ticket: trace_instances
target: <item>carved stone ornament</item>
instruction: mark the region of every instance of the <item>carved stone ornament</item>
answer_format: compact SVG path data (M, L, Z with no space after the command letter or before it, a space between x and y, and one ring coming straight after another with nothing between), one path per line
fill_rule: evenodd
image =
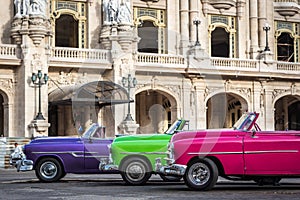
M293 2L275 2L274 5L274 10L280 14L281 15L285 17L291 17L297 14L298 12L299 14L300 9L297 3Z
M209 3L216 9L221 10L219 11L223 10L227 10L236 5L236 2L233 0L210 0Z
M0 79L0 86L1 84L0 90L2 87L2 89L12 95L14 94L13 85L13 80L11 79Z

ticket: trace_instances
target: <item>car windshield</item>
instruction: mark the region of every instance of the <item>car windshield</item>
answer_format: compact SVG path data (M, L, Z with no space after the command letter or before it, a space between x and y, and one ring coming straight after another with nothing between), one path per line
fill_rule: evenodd
M233 129L236 130L241 130L246 131L252 126L254 119L255 121L256 115L255 113L254 113L244 113L236 123L234 124Z
M98 126L97 124L93 124L83 133L82 138L90 138L91 135L97 130Z
M178 130L177 129L180 125L181 124L181 120L178 120L174 122L165 132L165 134L172 134L176 131L174 130Z

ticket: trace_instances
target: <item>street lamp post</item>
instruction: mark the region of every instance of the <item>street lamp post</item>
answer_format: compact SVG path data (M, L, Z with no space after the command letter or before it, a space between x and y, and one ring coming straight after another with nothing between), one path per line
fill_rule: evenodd
M200 25L201 21L197 18L193 20L193 24L196 25L196 39L195 46L200 46L200 44L198 34L198 26Z
M268 23L266 23L264 27L263 28L263 29L266 33L266 45L264 51L270 51L270 49L268 43L268 31L270 31L270 27Z
M128 111L127 115L125 119L125 121L133 121L133 119L130 113L130 89L135 87L137 83L137 81L135 77L132 78L131 74L128 74L128 75L127 79L126 77L122 77L122 81L123 87L127 87L128 93Z
M47 83L48 79L49 78L47 74L45 73L43 77L43 75L41 71L42 70L38 70L38 71L37 75L36 73L32 73L31 79L34 85L38 85L39 91L39 102L38 113L36 117L35 116L35 120L45 120L45 119L42 114L41 109L41 86Z

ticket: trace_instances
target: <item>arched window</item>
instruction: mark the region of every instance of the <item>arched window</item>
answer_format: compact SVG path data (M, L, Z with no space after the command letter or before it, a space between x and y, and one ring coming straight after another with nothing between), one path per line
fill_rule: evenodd
M291 37L289 33L284 32L280 34L280 35L277 39L277 60L280 61L290 62L294 62L294 41L292 37Z
M56 21L55 30L55 46L66 47L73 47L77 48L79 47L78 42L78 21L77 21L70 15L69 15L63 14L65 15L61 15Z
M162 54L167 52L166 46L166 39L167 39L165 30L166 26L165 19L165 10L158 9L146 8L134 7L134 25L137 27L138 35L140 38L140 40L138 44L138 51L140 52L155 53L160 53Z
M88 44L87 29L87 11L88 1L75 1L55 0L51 0L50 15L50 19L52 20L52 24L54 24L53 29L54 36L51 42L53 46L66 47L83 48L87 48Z
M155 27L152 21L143 21L139 27L138 30L138 36L141 38L138 44L138 51L141 52L154 53L158 53L158 27Z
M211 36L211 56L214 57L229 57L229 33L226 32L224 28L217 27L212 33Z

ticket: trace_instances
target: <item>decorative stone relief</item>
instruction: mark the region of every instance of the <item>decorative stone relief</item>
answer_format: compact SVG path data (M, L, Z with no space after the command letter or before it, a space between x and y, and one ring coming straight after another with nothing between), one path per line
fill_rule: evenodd
M57 84L58 83L62 85L71 85L75 83L75 82L74 78L75 79L71 72L70 73L66 73L62 71L61 71L57 80Z
M249 88L236 88L237 91L241 94L249 98L251 95L251 89Z
M273 102L275 98L280 95L289 91L289 89L274 89L272 93L272 100Z
M32 59L31 64L33 71L34 71L38 69L41 69L43 65L43 62L41 60L41 54L36 53L34 54L33 55L33 61Z
M0 85L1 85L0 89L2 89L7 92L11 95L14 95L15 93L15 91L13 89L13 79L0 79Z

